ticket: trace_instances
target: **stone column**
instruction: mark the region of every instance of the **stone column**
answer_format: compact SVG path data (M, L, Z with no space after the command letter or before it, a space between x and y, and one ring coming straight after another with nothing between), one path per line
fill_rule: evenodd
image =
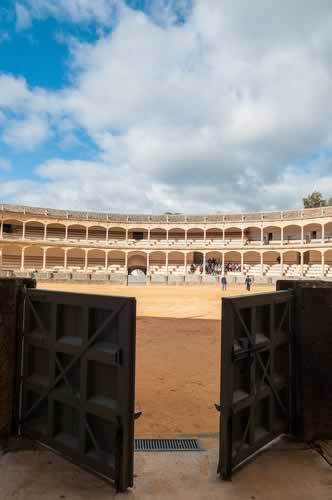
M184 261L185 275L187 275L187 253L185 253L184 256Z
M125 256L125 273L128 274L128 254L126 251Z
M149 229L147 230L148 234L148 241L150 241L150 235L151 229Z
M147 265L147 276L151 275L150 274L150 255L151 254L147 253L147 261L146 259Z
M322 231L321 240L323 244L325 241L325 226L326 225L322 224Z
M222 276L225 272L225 254L226 253L222 252Z
M283 257L284 257L283 253L280 253L280 270L281 276L283 276L284 268L284 262Z
M263 245L264 241L264 230L262 226L261 228L261 245Z
M243 243L244 237L244 228L241 228L241 237Z
M24 241L25 237L26 227L26 223L23 223L22 234L22 238Z
M264 262L263 255L263 251L261 254L261 263L260 261L261 265L261 274L263 277L264 272L263 271Z
M67 257L68 249L65 249L64 252L64 269L67 270Z
M44 229L44 240L48 239L47 238L47 224L45 224Z
M244 255L245 254L241 253L241 272L243 275L244 268L243 270L244 264Z
M47 249L45 248L43 248L43 263L42 270L44 271L46 268L46 261Z
M167 251L166 256L166 274L168 277L168 264L169 256Z
M66 225L65 228L65 240L68 240L68 225Z
M204 251L203 256L203 273L205 276L206 272L206 255Z
M86 229L86 238L84 239L88 240L89 228L89 226L87 226Z
M1 223L0 234L0 238L3 239L3 220Z
M281 245L283 245L284 233L284 229L285 228L281 227Z
M21 261L21 271L25 270L24 269L24 258L25 248L22 248Z
M325 256L324 252L321 252L321 259L322 273L321 271L322 276L324 276L325 270L324 268L325 264Z
M301 275L303 278L303 269L304 259L304 255L302 251L300 254L300 261L301 269L300 273L301 271Z
M86 248L85 253L85 263L84 270L87 271L88 265L88 251Z
M105 251L105 272L107 272L108 264L108 252Z
M126 229L126 234L125 239L126 237L126 242L128 242L128 237L129 231L130 230Z
M206 229L204 229L204 242L206 245Z

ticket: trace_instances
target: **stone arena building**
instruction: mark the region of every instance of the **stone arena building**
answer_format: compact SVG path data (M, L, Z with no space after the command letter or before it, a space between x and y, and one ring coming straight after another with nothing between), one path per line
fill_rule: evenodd
M332 207L256 213L200 215L133 215L91 212L82 212L0 204L0 270L2 275L14 272L18 276L26 276L33 272L42 277L52 277L56 279L83 279L120 281L139 268L151 281L184 280L200 276L200 281L217 278L206 275L206 263L215 259L223 270L228 263L236 264L236 269L228 274L240 279L248 273L257 280L282 276L311 278L322 277L332 278Z

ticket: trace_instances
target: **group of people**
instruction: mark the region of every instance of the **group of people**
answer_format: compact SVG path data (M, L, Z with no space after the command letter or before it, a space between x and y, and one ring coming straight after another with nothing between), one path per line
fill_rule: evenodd
M223 270L222 260L213 258L212 259L208 259L205 265L205 273L211 275L219 276L227 272L241 272L241 264L237 263L233 263L229 262L225 264ZM204 270L203 263L199 264L200 265L191 264L190 269L190 273L194 273L198 271L202 275Z
M249 291L251 290L251 286L253 281L251 277L248 274L245 279L245 282L246 290ZM227 277L225 273L221 278L221 286L223 291L227 290Z

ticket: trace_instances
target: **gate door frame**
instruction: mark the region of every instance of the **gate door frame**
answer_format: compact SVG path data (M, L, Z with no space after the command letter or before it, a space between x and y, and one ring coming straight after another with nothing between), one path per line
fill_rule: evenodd
M135 369L136 317L136 299L32 289L25 289L25 296L20 357L21 383L19 403L19 433L51 448L75 463L115 482L118 492L133 486Z
M293 369L292 365L293 337L293 294L290 290L271 293L265 293L223 298L222 307L221 388L219 463L218 471L223 479L231 479L232 471L279 435L291 432L293 419L292 387Z

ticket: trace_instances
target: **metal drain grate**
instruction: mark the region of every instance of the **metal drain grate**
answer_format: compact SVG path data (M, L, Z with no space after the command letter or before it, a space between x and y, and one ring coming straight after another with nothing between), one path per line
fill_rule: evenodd
M176 438L174 439L135 439L135 451L202 451L198 440L193 438Z

